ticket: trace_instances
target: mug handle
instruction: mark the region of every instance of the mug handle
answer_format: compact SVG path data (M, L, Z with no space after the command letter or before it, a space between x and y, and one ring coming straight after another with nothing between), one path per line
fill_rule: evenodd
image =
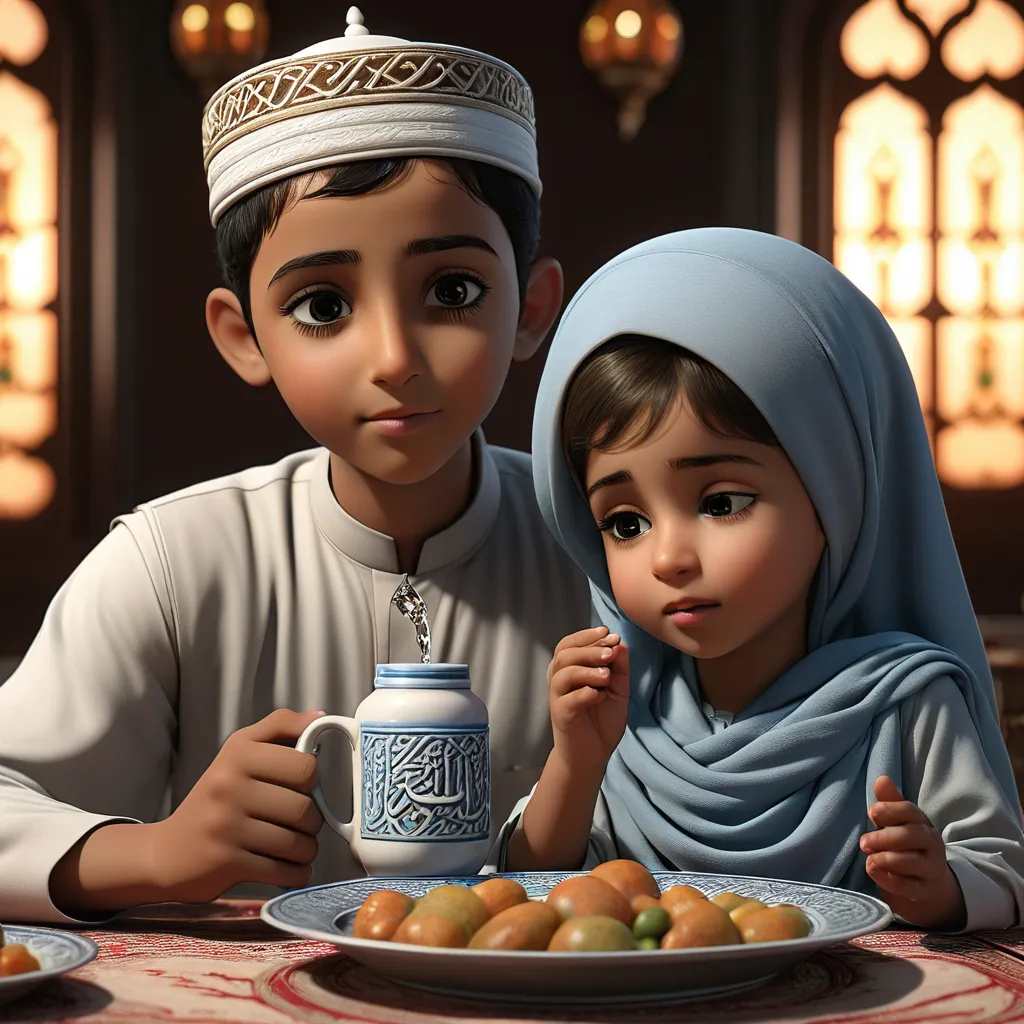
M342 716L328 715L315 720L303 732L296 743L296 750L316 756L319 750L318 739L323 732L333 729L340 731L347 737L354 751L358 751L359 735L358 723L354 719ZM311 795L328 825L338 833L350 845L353 837L353 821L342 822L336 817L328 806L318 782Z

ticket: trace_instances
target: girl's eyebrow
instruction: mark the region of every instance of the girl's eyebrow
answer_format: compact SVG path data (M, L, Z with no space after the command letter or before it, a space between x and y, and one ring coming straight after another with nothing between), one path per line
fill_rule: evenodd
M703 456L674 458L668 461L668 467L672 469L682 469L703 467L720 463L742 463L763 467L762 463L751 457L738 454L715 454Z
M704 467L721 463L740 463L763 467L762 463L751 457L743 455L722 453L710 455L687 457L683 456L669 460L667 464L669 469L683 469ZM598 479L587 489L586 496L588 501L595 492L603 488L632 481L632 474L627 470L620 470Z

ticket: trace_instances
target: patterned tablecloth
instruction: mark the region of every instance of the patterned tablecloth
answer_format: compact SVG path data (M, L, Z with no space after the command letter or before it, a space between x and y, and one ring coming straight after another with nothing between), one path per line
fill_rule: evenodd
M687 1024L789 1022L804 1024L912 1024L941 1021L947 1024L989 1024L1024 1020L1024 929L952 938L893 929L821 951L772 982L743 994L691 1003L608 1008L497 1004L429 995L389 982L323 943L296 941L266 926L259 918L258 901L220 901L205 907L163 907L117 921L113 927L83 932L99 943L99 957L86 967L40 987L19 1001L0 1005L0 1021L116 1024L263 1024L357 1022L368 1024L410 1024L567 1021L577 1024L664 1024L685 1020Z

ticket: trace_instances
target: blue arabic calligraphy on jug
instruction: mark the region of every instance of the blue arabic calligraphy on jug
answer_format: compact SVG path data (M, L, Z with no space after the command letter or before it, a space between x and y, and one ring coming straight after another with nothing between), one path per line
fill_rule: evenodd
M468 665L459 664L378 664L372 693L361 702L353 717L327 716L312 722L298 742L298 749L316 754L320 735L327 729L339 729L353 745L353 779L356 786L352 821L342 823L332 813L318 788L313 795L328 824L345 838L369 875L475 874L484 863L490 844L490 785L487 706L471 692Z

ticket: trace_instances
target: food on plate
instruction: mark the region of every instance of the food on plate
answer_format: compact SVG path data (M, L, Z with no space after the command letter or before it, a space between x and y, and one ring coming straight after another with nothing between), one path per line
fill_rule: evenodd
M40 962L28 949L24 944L17 943L5 944L3 929L0 927L0 978L36 971L41 968Z
M641 910L635 917L632 924L632 932L637 939L652 938L659 940L672 927L672 920L670 914L662 907L656 906Z
M645 895L657 899L661 895L659 886L651 873L644 866L633 860L620 859L602 863L591 870L590 875L606 881L624 895L631 903L636 896Z
M743 917L738 926L743 942L761 942L787 940L805 937L809 932L809 923L803 913L795 914L782 907L767 907Z
M551 951L579 952L616 951L632 950L636 948L633 935L628 927L619 920L605 915L577 916L565 920L554 934L547 948Z
M543 900L530 898L525 888L514 879L493 876L471 887L451 884L433 887L416 900L393 890L380 890L370 895L355 916L353 936L423 946L496 951L540 951L565 952L681 949L798 939L810 935L811 923L803 909L793 904L768 905L753 897L730 891L709 895L690 885L673 885L660 892L655 878L641 864L620 859L601 865L589 874L574 875L553 886Z
M552 887L545 901L555 907L564 921L576 917L601 915L615 918L627 926L632 922L633 914L628 901L625 896L607 882L590 874L568 878Z
M473 935L491 916L486 905L479 895L468 887L456 885L444 885L431 889L421 897L395 930L391 940L419 945L435 945L451 947L466 946Z
M751 913L761 909L765 909L767 905L756 899L747 899L729 911L729 915L733 922L738 927L741 920L746 916ZM804 913L800 910L802 917Z
M674 919L691 901L707 901L707 896L699 890L691 886L685 885L676 885L667 889L661 894L660 902Z
M662 938L661 949L673 949L737 944L742 941L741 934L725 909L709 900L691 902L673 920L672 927Z
M748 898L732 892L724 892L711 897L710 901L720 907L728 913L746 901Z
M653 907L662 907L662 904L658 898L642 894L632 898L630 905L634 916L638 915L644 910Z
M557 911L548 903L528 900L502 910L483 925L473 936L469 943L469 948L500 950L545 950L562 921Z
M353 931L354 938L383 940L391 939L398 927L415 905L415 900L411 897L393 890L380 890L369 896L355 916Z
M513 879L498 877L492 877L472 887L473 891L481 898L492 916L496 915L505 909L514 905L527 902L529 897L524 887Z

